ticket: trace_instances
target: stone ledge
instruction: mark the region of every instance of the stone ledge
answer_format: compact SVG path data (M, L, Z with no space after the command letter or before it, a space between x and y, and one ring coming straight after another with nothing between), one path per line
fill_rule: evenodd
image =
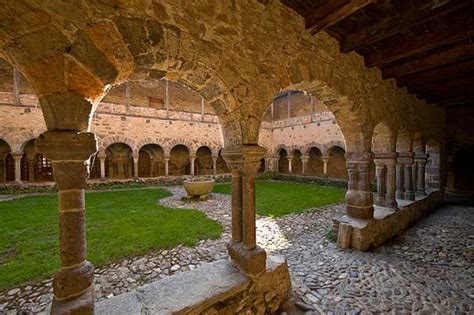
M333 219L333 233L337 233L337 240L339 246L343 248L353 248L357 250L366 251L371 247L380 245L403 232L413 223L431 212L442 204L444 195L442 191L433 191L422 197L418 197L416 201L398 201L400 209L396 211L382 207L375 207L374 219L370 220L355 219L346 215ZM334 234L332 238L336 238Z
M273 313L285 304L289 297L291 284L286 260L271 255L267 260L266 272L262 275L253 280L242 274L227 260L221 260L203 265L191 271L176 274L139 288L135 291L126 293L97 303L95 311L98 314L164 314L232 314L240 312L248 312L253 314L262 310L269 313Z

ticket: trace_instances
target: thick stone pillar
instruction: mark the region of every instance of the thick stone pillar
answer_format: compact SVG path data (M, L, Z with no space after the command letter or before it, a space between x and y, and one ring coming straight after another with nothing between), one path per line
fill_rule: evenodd
M133 156L133 176L135 179L139 178L139 174L138 170L139 166L138 167L139 163L139 157L137 156Z
M213 163L213 174L216 175L217 173L217 161L218 157L212 157Z
M386 184L386 165L384 160L380 159L374 159L374 162L376 166L376 183L377 189L375 201L375 205L381 206L385 206Z
M94 269L91 263L86 260L85 196L84 190L89 173L89 164L90 158L97 150L97 142L94 134L86 132L79 133L72 131L46 131L35 142L37 151L44 154L52 161L53 175L58 188L59 218L59 229L61 268L59 272L54 276L53 285L54 296L51 310L51 314L94 314L94 290L93 285Z
M190 164L190 175L195 175L195 157L191 157L189 158Z
M328 165L330 157L328 156L322 156L321 159L323 162L323 176L326 177L327 177Z
M102 180L106 180L106 156L98 156L100 164L100 179Z
M288 171L291 175L292 171L292 164L293 156L289 156L287 157L288 163Z
M308 160L309 162L309 156L302 156L301 161L302 159L302 174L305 175L307 174Z
M425 196L426 195L425 184L425 169L427 161L428 156L424 153L419 153L421 154L416 154L415 158L415 162L417 165L417 174L416 189L416 193L421 196Z
M348 183L348 190L346 194L347 212L348 215L355 218L366 219L372 219L374 210L373 205L373 195L371 191L370 174L370 166L372 159L372 154L367 152L352 152L350 153L346 153L346 164L349 178Z
M224 150L223 156L231 169L232 175L232 241L228 246L229 254L234 264L238 266L244 273L251 276L255 276L264 272L266 267L266 252L256 245L256 215L255 192L255 183L258 170L260 167L260 159L265 155L265 149L257 145L243 145L240 150L232 151L228 151Z
M21 162L23 155L22 153L13 153L11 154L14 160L15 170L15 181L16 183L20 183L22 182L21 175Z
M165 165L165 176L169 176L169 162L170 158L169 157L165 157L164 159Z

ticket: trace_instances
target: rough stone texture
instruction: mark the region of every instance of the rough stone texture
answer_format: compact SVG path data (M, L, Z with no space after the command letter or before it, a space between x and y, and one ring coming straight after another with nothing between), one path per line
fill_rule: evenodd
M191 271L177 274L148 285L138 288L136 292L131 292L97 304L97 314L142 314L148 312L155 314L263 314L276 312L289 299L290 287L290 281L286 261L273 257L268 260L266 273L255 279L250 279L243 275L227 261L223 260L205 264Z
M439 191L434 191L425 196L421 197L416 201L412 202L402 201L398 201L400 209L394 210L384 207L376 207L372 220L356 219L346 215L338 219L335 223L344 226L343 230L339 225L338 240L342 248L347 248L352 247L355 249L365 251L371 247L380 245L404 231L414 222L424 217L443 203L443 192Z
M257 217L258 244L272 255L280 255L287 258L296 302L310 310L309 314L325 314L369 312L429 314L472 313L474 302L472 259L473 229L473 207L450 206L439 209L418 222L404 233L383 245L367 252L359 252L351 250L342 250L327 238L333 217L345 213L344 204L309 210L303 213L289 215L276 220L263 217ZM230 239L230 196L212 194L208 201L201 203L187 203L180 200L185 194L183 188L170 188L174 196L161 200L163 204L173 207L198 208L223 224L224 233L221 239L201 242L194 248L179 246L173 249L161 250L139 257L128 258L96 269L95 284L96 297L100 301L118 295L117 299L124 297L123 293L131 291L142 285L176 273L194 269L202 263L227 258L226 244ZM0 312L16 314L16 310L24 310L39 314L51 300L51 278L40 282L26 284L18 288L9 288L0 293Z

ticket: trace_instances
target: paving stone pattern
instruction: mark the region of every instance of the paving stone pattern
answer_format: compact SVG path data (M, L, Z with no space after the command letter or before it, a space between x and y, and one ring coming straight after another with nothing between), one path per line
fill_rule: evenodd
M258 217L257 224L259 244L270 254L284 255L288 260L293 284L294 298L298 306L309 314L378 314L382 313L399 314L472 314L474 310L474 208L461 206L446 206L418 223L403 235L384 245L369 252L342 251L326 237L333 215L344 212L344 205L340 204L310 210L301 214L290 215L277 219ZM172 249L157 251L144 256L125 260L96 269L95 287L97 300L102 300L134 289L141 285L175 273L193 269L203 263L228 256L225 247L230 238L230 195L213 194L207 202L184 202L180 200L185 194L182 188L170 187L173 196L161 200L162 204L177 208L198 208L223 224L224 233L221 239L202 241L194 248L179 246ZM0 293L0 314L41 313L52 299L51 278L38 283L8 289Z

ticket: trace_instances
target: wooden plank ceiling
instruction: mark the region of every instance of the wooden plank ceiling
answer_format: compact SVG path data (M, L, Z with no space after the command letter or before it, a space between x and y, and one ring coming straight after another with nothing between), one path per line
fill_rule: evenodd
M284 4L298 12L305 20L306 27L313 35L323 29L340 41L340 50L344 53L355 51L364 57L367 67L380 67L384 78L395 78L399 87L407 87L408 91L430 103L439 104L449 108L464 106L474 106L474 0L281 0Z

